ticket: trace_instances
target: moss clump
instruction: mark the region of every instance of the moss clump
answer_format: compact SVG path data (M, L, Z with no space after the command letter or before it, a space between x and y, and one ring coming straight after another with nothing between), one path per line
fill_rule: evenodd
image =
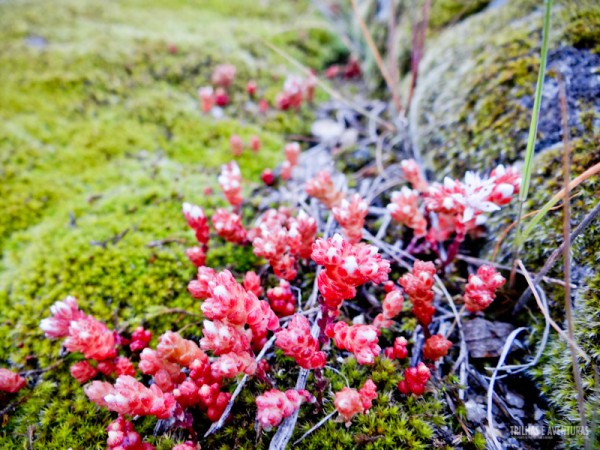
M434 29L438 29L457 22L484 9L490 2L489 0L471 0L466 2L455 0L440 0L433 2L431 8L429 26Z

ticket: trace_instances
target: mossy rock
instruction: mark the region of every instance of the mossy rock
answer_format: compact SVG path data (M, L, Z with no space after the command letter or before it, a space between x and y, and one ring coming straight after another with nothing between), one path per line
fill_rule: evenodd
M493 3L482 11L447 29L428 43L410 116L411 131L420 154L438 179L445 175L462 177L466 170L489 171L498 163L515 164L524 158L539 62L543 8L542 2L505 1ZM525 206L527 212L538 209L563 187L562 166L563 142L558 92L559 77L563 79L566 87L573 178L600 161L600 52L600 6L595 2L558 2L553 6L547 75L544 87L529 199ZM599 277L597 267L600 256L600 230L595 222L572 246L573 280L579 286L575 292L575 312L578 342L598 364L600 323L597 319ZM569 350L553 333L543 359L532 374L555 410L548 413L549 425L579 425ZM562 216L560 210L549 213L528 239L522 252L525 265L533 272L539 269L562 240ZM574 190L576 197L571 200L573 228L598 203L599 177L593 177ZM589 420L600 405L592 368L582 360ZM544 285L555 318L562 320L564 313L564 292L554 285ZM490 222L490 236L494 237L515 218L515 210L509 211ZM512 233L501 247L500 259L510 262ZM550 274L562 279L562 262L558 261ZM578 447L582 441L567 437L566 445Z

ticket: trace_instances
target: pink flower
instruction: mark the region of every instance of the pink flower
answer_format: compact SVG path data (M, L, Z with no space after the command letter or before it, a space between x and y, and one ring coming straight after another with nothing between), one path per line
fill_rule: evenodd
M55 302L53 306L50 307L51 317L41 320L40 327L44 332L45 336L49 338L60 338L68 336L69 332L69 328L71 321L75 321L86 317L84 313L79 310L76 298L69 296L62 301Z
M22 377L17 373L4 368L0 368L0 391L11 393L15 393L22 389L26 384L26 379Z
M324 352L320 351L319 345L316 339L311 335L309 322L306 317L296 314L290 321L287 328L276 333L276 340L275 345L283 350L286 356L292 357L302 368L310 369L323 368L326 362L326 356Z
M519 193L521 181L521 175L519 171L512 167L506 168L502 165L498 165L490 174L490 178L494 183L494 188L488 199L490 201L499 206L507 205L511 201L513 196Z
M231 151L234 156L240 156L243 152L244 148L244 144L240 136L238 135L232 135L230 138L230 145Z
M215 67L211 78L214 85L219 86L226 88L232 85L236 72L236 67L231 64L222 64Z
M255 81L254 80L250 80L247 84L246 89L247 92L250 97L254 97L256 93L257 87L257 85Z
M196 267L200 267L205 265L206 261L206 252L200 247L197 246L186 249L186 254L188 258Z
M147 347L152 337L152 332L149 331L140 326L135 329L131 336L131 341L129 345L131 351L136 352L140 351Z
M69 334L64 343L66 349L71 352L82 352L86 358L95 359L99 361L116 357L115 341L114 334L102 323L90 316L78 320L72 321L69 328Z
M504 285L505 280L492 266L484 265L477 270L477 275L470 274L465 290L464 300L466 307L469 312L474 312L483 311L494 301L496 290Z
M290 244L292 253L297 254L302 258L307 259L311 257L312 250L312 246L315 241L317 230L317 223L315 219L307 214L302 210L300 210L296 218L290 218L290 236L293 240Z
M401 290L397 289L394 289L387 293L382 304L383 312L376 317L373 324L379 328L389 328L393 325L392 319L402 312L404 298Z
M143 442L141 436L136 432L132 423L127 421L122 415L107 427L108 436L107 445L109 450L155 450L154 446L148 443Z
M269 105L268 101L264 99L260 99L259 102L259 111L261 114L265 114L269 109Z
M227 200L232 206L237 207L241 205L243 201L241 186L242 179L239 167L234 160L229 163L221 166L221 173L218 179L219 185L220 185Z
M86 386L85 385L84 391L89 400L101 407L106 407L107 405L104 397L114 392L114 386L108 382L94 381Z
M185 374L181 371L181 367L176 363L169 362L164 359L153 349L145 348L140 355L140 361L138 366L142 373L153 376L155 384L164 392L171 392L177 383L181 383L185 378ZM195 364L202 364L201 360L196 360L191 363L190 367L195 367ZM205 362L208 363L208 357Z
M346 387L335 394L334 406L340 415L345 421L347 426L349 426L351 419L357 414L366 412L371 408L373 400L377 397L376 386L369 378L358 392L356 389Z
M424 358L435 361L447 355L449 350L453 344L442 335L437 334L433 335L426 340L423 350L423 354Z
M235 326L243 326L246 322L247 316L246 305L248 293L235 279L229 271L225 270L216 275L209 283L209 296L203 303L201 308L206 318L213 320L219 320Z
M275 182L275 177L271 169L267 168L262 172L261 177L262 181L268 186L272 186Z
M192 280L188 285L188 290L194 298L198 299L202 299L206 298L210 295L209 282L213 280L216 275L215 271L211 268L204 266L198 268L197 276L197 280Z
M287 160L282 163L281 168L281 179L285 181L289 181L292 177L292 172L293 168L292 164L288 161Z
M413 312L415 316L424 327L428 326L431 322L435 309L433 305L434 294L432 288L434 283L435 267L432 262L426 262L415 260L412 271L402 276L399 282L409 297L413 305Z
M399 382L398 387L401 393L407 394L411 393L417 396L424 394L426 384L430 377L430 370L423 362L419 362L417 366L406 369L404 373L404 380Z
M384 351L385 356L391 359L403 359L408 357L408 351L407 347L408 343L404 337L397 337L394 342L393 347L387 348Z
M316 221L301 210L296 218L291 217L287 214L271 209L266 212L259 222L257 227L251 231L251 236L254 253L267 259L278 277L290 280L295 279L297 257L305 258L310 256L311 247L316 234Z
M255 153L257 153L260 151L261 147L261 142L259 137L255 135L250 138L250 146L251 150Z
M332 212L336 221L339 223L343 230L345 237L352 243L359 242L362 238L362 229L364 225L365 219L368 213L368 205L366 201L361 198L359 194L354 194L349 201L344 198L339 205L332 208Z
M232 352L221 355L217 360L215 360L212 364L211 368L213 375L226 378L232 378L242 373L249 375L253 375L256 371L257 365L254 357L247 352Z
M276 314L280 317L289 316L295 312L296 300L292 292L289 282L281 279L279 286L268 289L267 294L271 307Z
M226 241L238 244L243 243L246 239L246 234L247 232L241 221L241 217L237 214L228 212L224 209L220 208L213 214L212 219L213 225L218 235L226 240Z
M189 379L183 382L173 389L172 393L176 401L180 404L183 409L188 408L196 405L200 403L202 399L199 393L199 389L197 384Z
M228 353L240 353L245 351L249 348L250 342L250 336L243 330L224 323L217 320L214 321L204 320L203 337L200 342L201 348L206 351L208 350L212 351L214 355L220 355Z
M311 257L316 263L324 266L325 270L320 273L318 279L318 286L325 303L330 310L337 310L345 299L350 299L355 296L357 287L369 281L376 283L381 283L387 280L390 269L389 261L382 259L376 247L362 243L353 244L343 239L341 235L337 234L327 240L319 239L314 243Z
M243 281L244 287L247 291L251 292L259 297L263 294L263 290L261 284L261 280L259 275L252 271L248 271L245 276Z
M195 342L185 339L175 332L168 331L160 336L156 351L159 356L167 361L189 367L194 360L206 360L207 358L206 354L201 350Z
M427 221L419 209L418 203L419 193L404 186L400 191L392 192L391 203L386 206L394 220L414 230L415 237L422 237L426 235L427 231Z
M290 416L300 407L303 402L314 403L314 398L307 390L288 390L284 393L276 389L272 389L257 397L256 401L257 407L257 420L264 429L268 431L273 427L277 426L281 423L283 419Z
M306 193L310 196L314 197L321 201L326 207L330 209L338 204L342 198L342 194L335 186L328 171L324 170L319 172L315 177L307 181L305 187Z
M284 150L285 156L291 167L295 167L298 163L298 159L301 152L301 148L299 143L296 142L286 143Z
M213 88L211 86L207 86L198 89L198 97L200 102L200 106L203 113L207 113L211 110L215 103L215 99L214 92Z
M420 192L426 191L428 184L424 178L422 174L422 169L414 159L409 159L407 160L403 160L400 164L406 180L412 185L414 189Z
M98 374L98 370L94 367L90 365L89 361L82 361L71 365L70 370L71 375L80 383L83 384L94 378Z
M195 232L196 238L200 244L208 244L210 232L208 225L208 221L202 208L196 205L188 203L183 203L182 207L182 211L188 224Z
M219 384L215 383L210 385L206 384L200 387L199 392L203 406L207 409L207 415L209 419L214 422L220 418L231 397L231 393L220 392L220 388Z
M225 107L230 102L230 98L225 89L221 87L220 87L215 90L214 100L216 105L221 107Z
M131 362L127 357L117 357L115 363L115 372L119 375L126 375L135 376L136 373L135 368Z
M343 350L346 350L354 354L359 363L370 365L375 362L375 357L379 355L382 348L378 346L379 331L374 325L355 325L349 326L343 322L338 322L328 326L326 330L326 335L334 340L337 347Z
M114 386L109 384L96 381L93 382L85 388L86 394L90 400L101 406L105 406L110 410L122 414L126 414L143 416L152 415L160 419L166 419L170 417L175 407L175 398L170 394L165 394L154 384L149 389L130 376L125 375L118 377ZM98 397L102 395L101 399Z

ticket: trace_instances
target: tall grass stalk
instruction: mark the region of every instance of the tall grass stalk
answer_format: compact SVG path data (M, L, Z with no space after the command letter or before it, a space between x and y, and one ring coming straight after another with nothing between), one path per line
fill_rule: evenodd
M513 284L517 259L522 246L521 219L524 208L524 204L527 199L530 185L534 152L537 133L544 80L545 78L550 27L550 22L552 6L552 0L545 0L545 10L542 41L540 66L537 80L532 117L530 125L521 185L520 187L518 213L517 218L517 233L513 248L514 263L513 270L511 274L511 284Z

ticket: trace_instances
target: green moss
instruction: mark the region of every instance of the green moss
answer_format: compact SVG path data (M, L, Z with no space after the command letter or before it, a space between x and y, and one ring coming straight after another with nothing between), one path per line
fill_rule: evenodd
M465 1L451 0L437 0L432 3L430 14L429 26L435 30L456 22L480 11L487 6L491 2L488 0L472 0L464 2Z

